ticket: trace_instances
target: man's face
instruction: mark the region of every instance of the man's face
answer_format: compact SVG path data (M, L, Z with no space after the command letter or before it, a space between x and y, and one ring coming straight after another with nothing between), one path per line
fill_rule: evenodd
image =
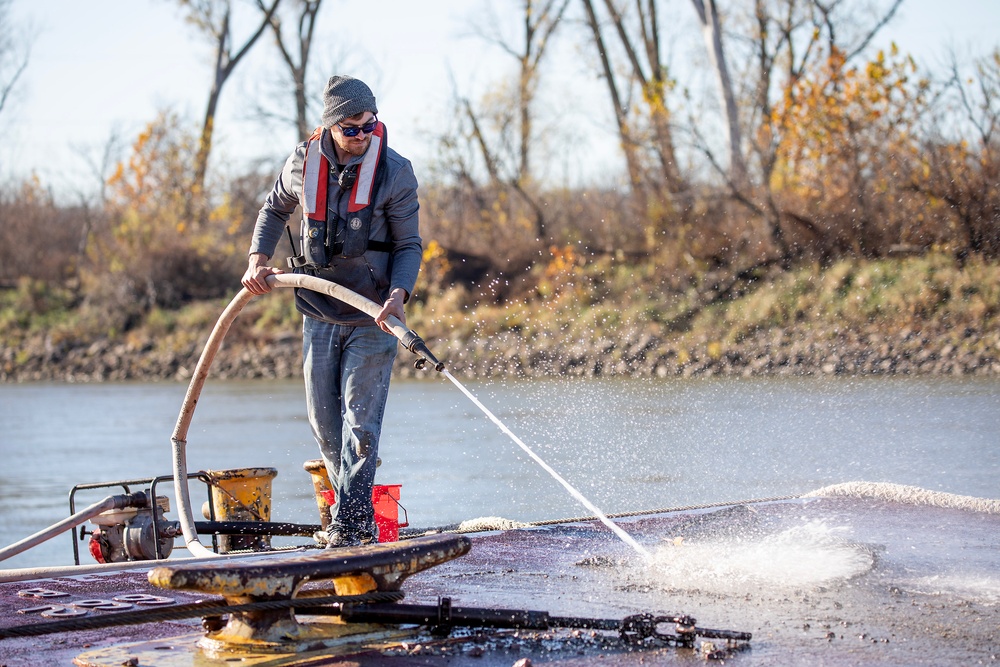
M371 112L366 112L347 118L333 125L330 129L333 140L341 150L351 155L363 155L368 148L371 138L371 134L366 132L360 132L354 136L345 136L343 128L359 128L375 119L375 115Z

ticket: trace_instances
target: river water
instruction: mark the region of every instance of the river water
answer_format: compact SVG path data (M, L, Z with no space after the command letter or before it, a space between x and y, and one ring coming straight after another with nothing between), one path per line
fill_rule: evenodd
M885 482L984 498L1000 498L1000 380L940 378L782 379L618 380L573 379L463 383L516 435L606 514L801 494L827 485L851 481ZM10 544L69 516L68 494L73 485L171 474L170 438L187 385L168 383L0 385L0 547ZM377 483L402 485L402 502L411 527L436 527L479 517L499 517L524 522L591 515L448 382L433 374L421 380L394 381L384 425ZM310 480L301 464L318 456L304 414L302 381L208 382L188 434L188 470L266 466L276 468L272 520L319 523ZM1 563L4 568L72 564L72 543L67 533ZM77 510L118 490L79 492ZM205 493L191 484L196 507ZM173 496L169 483L157 491Z

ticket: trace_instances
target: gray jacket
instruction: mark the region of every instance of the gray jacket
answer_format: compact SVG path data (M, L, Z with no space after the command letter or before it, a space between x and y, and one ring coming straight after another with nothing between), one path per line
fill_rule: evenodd
M381 305L393 289L402 288L412 295L422 259L422 242L419 236L417 182L410 162L388 147L383 168L387 170L383 184L376 192L370 230L370 239L378 241L391 241L394 245L391 252L368 250L361 256L352 258L334 257L329 268L313 271L317 276L340 284ZM303 169L307 142L300 143L287 161L258 215L249 252L259 252L272 259L290 216L299 205L302 191ZM333 323L357 326L375 325L371 317L333 298L308 290L296 289L296 308L306 316ZM337 163L333 145L328 131L324 131L320 150L332 164L328 187L328 219L346 220L350 191L341 189L338 183ZM354 156L346 167L360 162L363 156Z

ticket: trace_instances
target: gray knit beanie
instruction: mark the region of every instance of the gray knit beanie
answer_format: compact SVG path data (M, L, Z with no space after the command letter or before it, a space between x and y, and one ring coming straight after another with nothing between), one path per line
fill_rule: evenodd
M324 109L322 117L322 127L331 127L342 120L367 111L377 114L377 110L375 97L370 88L361 80L344 75L330 77L324 95Z

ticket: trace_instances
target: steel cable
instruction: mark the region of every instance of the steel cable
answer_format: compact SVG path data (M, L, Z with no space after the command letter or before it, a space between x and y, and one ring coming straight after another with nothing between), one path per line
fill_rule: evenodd
M737 501L718 502L706 504L644 510L620 513L606 514L610 518L624 518L687 511L717 507L722 507L782 501L800 498L796 495L781 496ZM596 516L569 518L529 522L528 526L532 527L597 520Z
M799 499L803 497L798 495L786 495L773 497L711 503L704 504L642 510L619 513L607 513L607 517L612 519L672 513L719 507L724 507ZM428 534L451 533L465 534L490 531L495 529L478 527L467 529L463 529L454 524L447 526L435 528L417 529L400 533L400 540L408 539ZM537 527L584 522L599 520L597 516L582 516L557 519L518 523L516 528Z

